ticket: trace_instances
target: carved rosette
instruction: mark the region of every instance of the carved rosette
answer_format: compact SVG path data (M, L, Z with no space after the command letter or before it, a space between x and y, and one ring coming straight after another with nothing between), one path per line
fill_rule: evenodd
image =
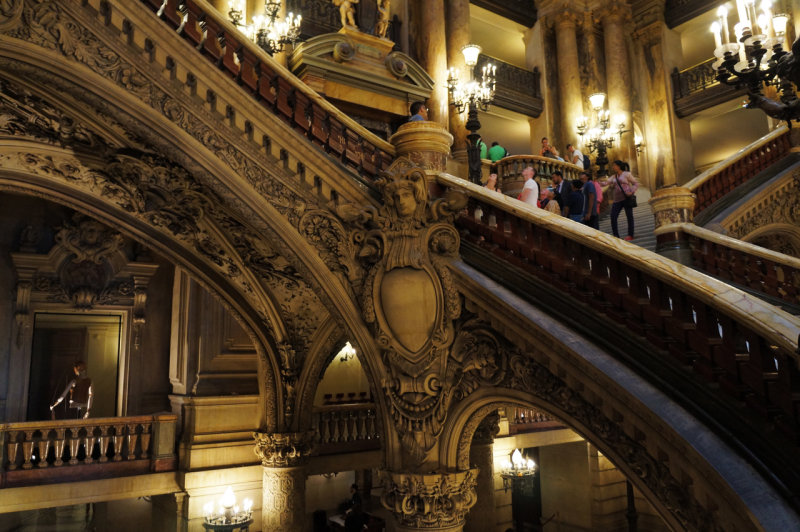
M275 468L297 467L303 465L312 452L314 447L315 431L287 433L268 433L254 432L253 436L256 442L254 452L261 460L264 467Z
M416 530L460 530L464 523L465 516L477 501L475 488L478 472L476 468L452 473L413 474L381 471L381 479L384 485L384 491L381 497L381 504L394 514L398 525L397 530L411 529Z
M454 214L464 207L467 199L459 193L429 202L427 177L425 171L400 158L377 183L383 192L384 204L380 209L363 210L344 205L338 209L339 215L354 228L352 240L366 272L361 289L363 317L372 326L374 337L381 350L389 376L383 383L389 401L390 411L405 450L416 464L423 462L442 428L450 395L447 366L449 350L454 338L452 321L460 315L460 300L447 268L448 262L458 255L459 235L453 225Z

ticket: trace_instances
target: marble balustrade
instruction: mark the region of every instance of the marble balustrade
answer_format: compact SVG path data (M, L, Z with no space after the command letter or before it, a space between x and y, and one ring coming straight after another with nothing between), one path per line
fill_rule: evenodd
M751 409L791 437L796 439L800 418L800 400L795 391L800 384L800 355L797 351L797 339L800 334L800 319L722 282L634 245L595 231L582 225L503 196L491 193L480 187L446 174L439 174L437 182L445 188L461 190L469 196L469 206L457 222L463 239L483 247L529 274L541 278L551 286L603 312L660 351L670 355L737 399L744 400Z
M380 447L379 439L380 435L378 426L376 409L374 403L354 403L315 407L312 419L312 428L317 433L316 440L320 454L332 454L357 450L364 450Z
M789 154L791 149L790 132L786 126L782 126L758 141L740 150L690 181L684 186L697 196L694 217L716 201L742 184L754 177L760 172Z
M173 425L167 433L174 434L177 415L160 415L69 420L54 420L0 424L1 468L6 486L44 483L59 479L63 476L57 471L75 466L89 466L95 469L81 472L81 479L103 474L104 465L126 462L145 462L143 471L151 470L151 462L167 458L167 462L173 462L172 449L175 441L156 442L157 434L164 434L159 425ZM170 466L163 463L154 469L168 470Z

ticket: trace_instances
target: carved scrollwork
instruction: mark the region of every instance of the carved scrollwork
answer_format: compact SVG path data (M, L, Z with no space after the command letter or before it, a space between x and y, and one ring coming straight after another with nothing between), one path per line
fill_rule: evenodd
M264 467L295 467L303 464L313 451L314 445L315 431L284 433L268 433L254 432L253 436L256 442L254 452L261 460Z
M399 79L404 78L408 73L408 66L405 60L405 55L393 52L388 54L385 60L386 66L391 73Z
M381 504L395 515L399 526L417 529L433 529L437 530L462 525L469 509L473 507L478 499L475 490L478 471L473 469L451 473L416 474L381 471L381 477L384 484L384 491L381 497Z
M15 27L19 22L20 16L22 12L23 0L0 0L0 32Z

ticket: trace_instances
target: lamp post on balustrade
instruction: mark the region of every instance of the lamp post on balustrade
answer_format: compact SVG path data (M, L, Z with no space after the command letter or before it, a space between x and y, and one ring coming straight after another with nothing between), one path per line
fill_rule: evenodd
M481 180L481 166L479 142L480 136L477 132L481 126L478 117L478 110L487 111L494 98L495 86L495 75L496 67L488 63L483 66L480 81L474 79L473 70L477 62L481 48L473 44L469 44L461 48L468 71L467 81L462 83L455 68L450 68L447 86L453 104L459 113L463 113L466 108L468 112L466 127L471 133L467 136L468 145L467 150L469 172L468 176L470 181L479 184Z
M610 115L608 110L604 109L605 93L596 93L589 96L589 101L594 114L594 123L590 126L588 117L581 117L576 126L577 131L581 138L588 134L586 145L591 153L597 152L596 164L598 165L598 177L607 175L606 165L608 164L607 151L613 147L615 136L621 136L625 131L624 121L620 119L615 129L611 127Z

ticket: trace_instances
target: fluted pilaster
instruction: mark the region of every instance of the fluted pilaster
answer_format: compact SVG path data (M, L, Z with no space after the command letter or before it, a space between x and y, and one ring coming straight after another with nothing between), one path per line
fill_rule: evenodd
M554 14L557 46L558 75L560 94L560 107L562 119L562 144L556 147L564 153L566 144L570 143L577 144L577 135L575 127L582 114L583 103L581 94L579 58L576 34L576 30L579 17L574 11L564 9Z
M449 68L454 68L461 72L463 76L468 76L467 68L464 61L464 57L461 51L463 47L470 43L470 31L469 0L446 0L447 30L447 64ZM449 131L454 136L453 149L454 158L465 163L467 159L466 151L467 141L466 116L457 112L454 108L450 108L449 117Z
M449 125L448 114L448 93L446 85L447 75L447 58L445 24L445 11L444 0L429 0L412 4L417 11L415 17L420 29L416 37L417 47L420 63L435 82L428 104L429 112L429 120L437 123L446 129Z
M615 151L617 156L624 160L629 161L636 156L633 146L630 64L626 40L627 30L632 19L626 5L612 4L600 12L604 34L606 74L606 89L610 114L613 127L622 121L629 131L623 134L618 147Z

